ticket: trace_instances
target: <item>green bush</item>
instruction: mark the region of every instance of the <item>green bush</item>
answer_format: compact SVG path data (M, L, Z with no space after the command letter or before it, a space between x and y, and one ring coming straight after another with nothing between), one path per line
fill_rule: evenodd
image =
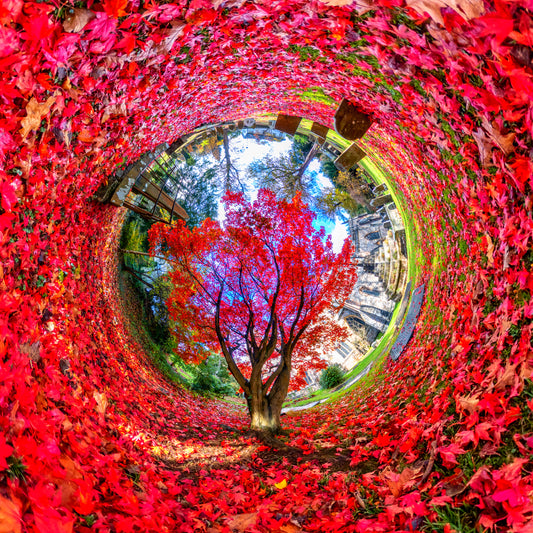
M334 387L340 384L343 380L344 375L344 371L339 364L333 364L327 368L322 371L319 382L322 389L329 389Z
M234 395L238 385L230 374L220 356L211 356L194 368L194 376L190 386L191 390L203 394L228 395Z

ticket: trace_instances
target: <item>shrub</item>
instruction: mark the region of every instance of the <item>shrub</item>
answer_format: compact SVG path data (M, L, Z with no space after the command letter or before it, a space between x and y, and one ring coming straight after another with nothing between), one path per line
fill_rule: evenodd
M237 388L237 384L227 369L219 356L211 356L197 366L192 368L194 375L190 388L194 391L203 394L228 395L234 395Z
M320 378L320 385L322 389L327 389L332 388L340 384L343 380L344 375L344 371L341 366L337 364L333 364L327 368L322 371Z

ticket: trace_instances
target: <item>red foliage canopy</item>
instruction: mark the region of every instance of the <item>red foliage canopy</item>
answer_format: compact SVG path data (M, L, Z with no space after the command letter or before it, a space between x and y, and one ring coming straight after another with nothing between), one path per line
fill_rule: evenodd
M153 253L166 256L174 267L170 274L174 287L168 303L172 318L180 325L175 332L181 356L189 360L205 357L210 349L229 350L231 357L241 369L228 365L241 384L250 370L243 370L242 364L254 366L258 360L256 352L266 346L273 334L272 347L267 360L262 362L264 380L273 373L285 347L290 349L296 385L302 386L306 369L324 367L323 353L347 337L347 330L334 319L335 308L349 296L356 279L355 268L350 259L352 248L347 239L340 254L333 253L331 237L325 237L324 227L316 231L313 226L315 215L297 196L290 202L277 200L272 192L262 188L253 204L246 201L242 194L227 193L224 199L226 213L223 225L208 219L199 227L191 230L182 221L171 227L159 223L150 230Z

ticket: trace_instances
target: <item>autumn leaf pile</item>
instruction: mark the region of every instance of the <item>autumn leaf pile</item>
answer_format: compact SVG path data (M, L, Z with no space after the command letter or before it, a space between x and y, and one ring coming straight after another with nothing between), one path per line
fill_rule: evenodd
M57 532L111 531L250 532L424 531L483 530L530 532L533 518L532 265L533 261L532 164L532 2L361 0L197 0L169 3L108 0L98 3L0 1L0 531ZM245 433L247 420L240 408L194 396L166 382L155 369L133 333L117 279L116 245L123 213L92 201L91 194L117 169L162 142L170 142L198 125L280 111L331 125L336 106L308 94L327 95L337 103L345 96L373 115L375 122L362 144L388 175L414 230L420 282L427 284L426 301L413 339L398 363L383 365L368 382L336 404L283 418L290 433L284 440L301 454L272 454ZM211 441L213 455L202 463Z

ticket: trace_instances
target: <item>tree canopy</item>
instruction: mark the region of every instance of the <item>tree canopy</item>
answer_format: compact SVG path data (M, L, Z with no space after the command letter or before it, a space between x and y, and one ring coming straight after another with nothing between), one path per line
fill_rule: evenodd
M191 229L181 222L174 226L155 225L150 232L153 254L164 254L174 267L170 275L174 287L168 303L172 319L189 327L175 331L178 348L186 359L201 361L213 350L221 351L231 372L243 390L248 401L253 428L278 430L281 405L288 391L292 372L294 388L304 384L305 372L311 368L324 368L322 354L348 335L335 319L331 310L347 298L355 282L355 269L351 262L351 244L347 240L340 254L333 253L331 237L326 238L324 229L314 230L313 223L315 216L297 194L291 201L278 200L272 191L261 189L255 202L249 204L241 193L227 193L224 198L225 218L223 225L207 218L200 227Z
M254 161L248 168L248 177L257 183L259 187L267 188L275 192L276 196L281 199L290 200L295 194L300 193L305 203L312 204L314 196L319 192L316 181L316 174L305 172L318 151L318 145L311 142L307 137L298 134L293 137L293 143L290 151L286 154L275 156L268 156L260 160Z

